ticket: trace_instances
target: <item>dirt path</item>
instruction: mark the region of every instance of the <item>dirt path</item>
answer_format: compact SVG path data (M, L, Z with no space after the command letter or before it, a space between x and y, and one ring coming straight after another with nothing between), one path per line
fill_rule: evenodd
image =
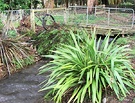
M39 85L45 78L45 76L43 75L37 75L38 71L38 68L44 64L46 64L42 61L39 62L29 67L27 67L29 68L21 71L22 72L16 73L14 74L10 76L10 77L0 81L0 103L42 103L41 100L43 99L41 99L45 93L39 92L38 91L40 87Z

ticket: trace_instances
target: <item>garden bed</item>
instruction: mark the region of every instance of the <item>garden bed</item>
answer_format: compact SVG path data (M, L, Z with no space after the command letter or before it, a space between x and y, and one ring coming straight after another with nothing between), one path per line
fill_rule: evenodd
M108 88L108 85L106 89L107 90L106 94L104 90L103 91L103 96L102 101L105 101L102 103L127 103L132 102L130 103L134 102L133 103L135 102L135 91L131 89L130 92L130 94L126 94L128 95L124 98L125 97L120 97L118 101L116 94L115 96L115 94L114 91L110 90L110 88ZM135 49L134 46L135 40L134 42L135 37L131 36L132 37L125 37L127 38L120 37L122 38L119 38L123 40L118 40L115 42L119 45L121 45L120 47L122 47L122 45L127 45L133 50L132 54L133 58L131 59L133 68L135 65L134 61L135 59L135 51L134 53ZM68 89L67 93L68 91L69 95L68 93L63 99L62 97L63 102L61 103L67 103L67 102L72 94L70 95L70 90L72 91L72 88L70 88L71 89ZM69 69L72 69L67 67L69 66L64 67L66 68L61 67L64 68L61 70L64 70L61 72L65 73L63 72L65 69L65 71L67 70L66 74L67 72L68 74L68 68L70 73L70 70L72 74L72 70ZM70 56L72 57L70 54L69 58L68 58L68 54L66 57L67 59L72 59L70 57ZM88 100L87 102L85 102L85 99L83 103L85 103L89 102L88 101L90 102L92 100ZM66 53L66 50L68 51L66 47L66 49L64 53ZM61 84L61 86L63 86L66 84ZM81 84L82 83L83 86L83 83L82 82L79 83ZM61 52L57 52L55 53L59 53ZM49 57L53 57L52 55ZM75 75L79 74L81 73L78 73ZM73 88L75 88L75 89L79 86ZM57 69L57 68L58 67L54 68ZM65 78L64 76L63 80ZM75 79L73 78L72 78L73 80ZM122 39L127 39L125 40ZM70 49L69 51L71 52ZM46 68L47 69L50 67ZM75 77L77 78L76 75ZM73 90L75 93L74 89ZM122 96L121 93L120 95ZM62 47L61 49L63 49ZM75 56L74 54L73 56ZM48 64L47 66L49 66ZM78 69L80 69L79 67ZM83 70L82 68L81 70ZM51 88L50 86L49 88ZM84 89L83 87L82 89ZM93 89L95 89L94 87ZM76 98L75 96L74 98ZM45 103L47 103L46 101ZM70 63L69 64L70 66ZM77 73L77 70L76 71ZM72 86L72 83L71 84ZM80 94L80 91L79 92Z

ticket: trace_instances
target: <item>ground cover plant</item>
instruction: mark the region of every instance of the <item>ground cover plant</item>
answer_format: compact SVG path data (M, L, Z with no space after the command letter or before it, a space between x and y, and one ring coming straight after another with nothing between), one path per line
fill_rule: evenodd
M101 44L101 38L97 41L95 35L95 30L92 34L92 38L86 31L82 30L80 34L84 34L82 35L78 35L74 32L70 31L70 34L72 38L71 43L67 44L63 44L60 46L54 51L51 51L55 54L51 55L46 55L46 57L52 58L52 61L45 65L40 68L39 74L45 73L46 71L50 71L52 72L49 77L50 77L47 83L45 82L47 81L42 82L43 86L40 90L41 91L48 91L47 95L45 95L45 98L52 98L56 103L60 103L64 101L66 97L67 101L67 103L74 103L72 102L82 103L86 102L86 103L90 102L91 99L93 103L101 103L102 97L103 99L103 94L111 89L112 90L113 90L116 95L118 99L127 95L129 89L135 89L135 72L131 65L129 60L130 56L129 53L130 49L126 45L124 46L114 45L114 41L112 41L109 45L109 36L106 36L106 37Z

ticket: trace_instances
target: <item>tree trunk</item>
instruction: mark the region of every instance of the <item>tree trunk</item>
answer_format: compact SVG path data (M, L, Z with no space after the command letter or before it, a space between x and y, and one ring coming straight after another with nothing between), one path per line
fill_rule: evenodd
M78 0L77 0L75 2L78 6Z
M66 8L68 8L68 0L65 0L66 4Z
M83 1L83 5L87 4L87 0L81 0Z
M89 0L87 1L88 11L90 13L92 13L92 8L94 5L95 0Z
M50 0L50 8L54 8L54 0Z
M45 3L44 4L46 8L53 8L54 6L54 0L47 0L43 2Z
M80 5L82 5L83 7L84 3L83 5L83 0L80 0Z
M98 4L98 1L96 0L88 0L87 3L89 13L92 13L92 10L94 6Z
M43 8L45 8L45 1L43 0L41 1Z
M102 0L102 4L109 5L109 4L108 0Z
M75 3L75 2L76 1L72 0L71 5L72 3L72 7Z
M55 6L56 7L57 7L58 1L59 0L54 0Z

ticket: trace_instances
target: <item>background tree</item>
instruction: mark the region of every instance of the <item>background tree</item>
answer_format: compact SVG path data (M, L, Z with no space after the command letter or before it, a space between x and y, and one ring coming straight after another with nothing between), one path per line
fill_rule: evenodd
M6 10L4 9L8 7L8 5L3 1L5 0L0 0L0 11Z
M69 0L65 0L66 4L66 8L68 8L68 6Z
M41 0L41 5L42 3L43 8L53 8L55 6L55 2L57 4L54 0Z
M90 7L92 7L97 4L97 1L101 4L110 5L118 5L120 3L124 2L124 3L128 2L134 4L135 4L135 1L134 0L0 0L0 10L6 10L21 9L30 9L31 7L35 9L37 8L38 4L42 4L42 7L45 8L49 7L50 8L57 7L57 5L65 5L67 7L70 5L76 5L74 4L81 5L86 5L86 4Z
M39 6L37 5L42 3L38 0L33 0L32 3L34 9L35 9Z
M93 6L94 6L98 4L98 1L96 0L87 0L87 4L89 12L90 14L92 11Z
M0 9L8 10L21 9L29 9L33 8L36 9L39 3L40 4L41 3L40 0L2 0L4 1L0 1L0 7L1 5Z
M55 6L56 8L58 4L58 0L54 0Z
M109 5L109 1L107 0L101 0L101 3L107 5Z
M10 10L17 9L29 9L31 6L31 1L29 0L4 0L4 3L9 6L6 8L4 8Z
M41 0L42 7L45 8L45 1L47 0Z

